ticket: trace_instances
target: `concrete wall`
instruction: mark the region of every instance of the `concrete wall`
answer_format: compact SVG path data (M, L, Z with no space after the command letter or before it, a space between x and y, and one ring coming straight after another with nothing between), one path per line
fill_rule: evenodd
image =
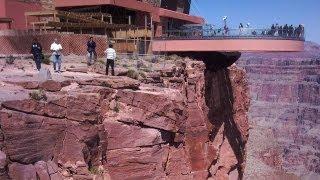
M24 2L17 0L0 0L0 18L11 18L13 19L13 23L11 24L11 28L14 29L26 29L25 17L24 13L28 11L37 11L42 10L42 7L41 3L33 2L27 2L29 1ZM0 23L0 28L1 30L9 28L8 24L2 23L1 25Z
M0 0L0 16L1 18L6 17L6 10L5 6L6 2L5 4L6 0Z
M5 7L6 1L7 0L0 0L0 18L5 18L6 16L6 7L5 9L6 5ZM7 29L8 27L8 25L3 23L0 23L0 29Z
M5 0L6 2L5 8L6 10L6 16L14 19L14 22L12 24L12 28L15 29L26 29L26 26L24 13L28 11L37 11L42 10L42 7L40 3L30 2L23 2L16 0Z
M162 0L161 3L161 7L167 9L174 11L178 11L182 13L189 14L190 9L190 5L189 0Z

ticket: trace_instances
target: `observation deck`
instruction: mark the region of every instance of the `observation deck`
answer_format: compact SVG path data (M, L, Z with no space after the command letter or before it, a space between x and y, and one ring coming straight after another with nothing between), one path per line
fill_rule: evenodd
M171 53L180 52L248 52L255 52L259 51L268 52L296 52L304 50L304 40L305 42L304 28L298 27L291 30L261 29L244 28L238 29L223 29L203 28L203 26L196 27L198 28L178 30L168 30L161 36L154 39L152 46L153 52L167 52Z

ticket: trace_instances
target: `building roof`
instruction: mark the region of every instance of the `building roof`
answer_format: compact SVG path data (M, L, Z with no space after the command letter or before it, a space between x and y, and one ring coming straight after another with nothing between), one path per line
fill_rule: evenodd
M179 12L169 10L162 8L156 7L151 4L134 0L89 0L91 1L85 0L67 0L69 1L61 0L55 0L55 7L58 8L71 7L92 6L107 5L111 5L121 7L138 11L146 12L152 14L153 20L156 22L160 22L160 17L166 17L170 18L183 20L189 22L189 23L202 24L204 23L204 19L202 17L194 16L186 14Z

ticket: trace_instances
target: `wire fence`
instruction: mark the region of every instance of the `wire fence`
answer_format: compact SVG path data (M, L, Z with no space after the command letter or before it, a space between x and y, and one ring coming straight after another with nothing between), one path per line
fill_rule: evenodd
M36 38L42 46L44 54L51 54L50 47L54 40L54 39L58 39L63 48L62 55L69 55L71 54L83 56L83 55L87 55L87 42L91 36L96 43L96 51L98 56L104 56L104 52L108 47L109 44L112 43L117 52L121 53L142 54L146 54L151 53L151 41L143 39L111 39L104 35L79 34L57 33L45 33L23 32L12 32L10 33L0 34L0 55L4 56L13 55L21 55L30 54L31 46L34 38Z

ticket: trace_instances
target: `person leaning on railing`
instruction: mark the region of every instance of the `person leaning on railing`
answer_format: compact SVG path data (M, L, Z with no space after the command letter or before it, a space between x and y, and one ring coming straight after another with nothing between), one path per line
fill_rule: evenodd
M239 35L242 35L244 27L242 23L240 23L239 28Z
M275 34L275 26L276 25L272 24L270 34L268 35L274 36Z
M301 38L302 36L303 38L303 26L300 24L299 26L295 28L294 32L294 36L297 37Z
M292 26L291 24L288 28L288 36L291 37L293 36L294 32L293 24Z
M229 33L229 27L228 29L227 25L224 26L224 31L223 35L226 35L226 37Z
M278 34L281 38L283 35L283 27L281 26L280 27L279 25Z
M288 36L288 30L289 28L287 24L285 24L285 26L283 28L283 36L286 37Z

